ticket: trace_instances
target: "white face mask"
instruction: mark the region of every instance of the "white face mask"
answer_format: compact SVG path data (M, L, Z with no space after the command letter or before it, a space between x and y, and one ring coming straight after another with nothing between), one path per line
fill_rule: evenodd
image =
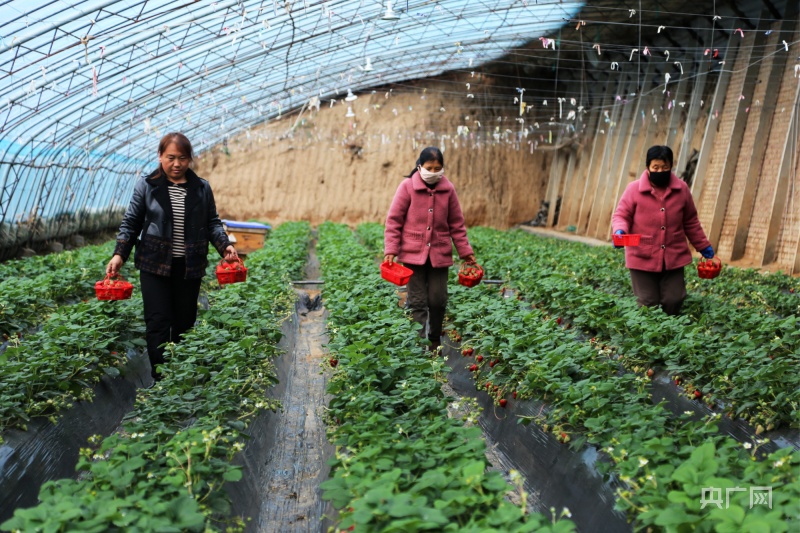
M423 181L429 184L436 184L441 178L445 169L443 169L437 172L432 172L420 166L418 167L421 177Z

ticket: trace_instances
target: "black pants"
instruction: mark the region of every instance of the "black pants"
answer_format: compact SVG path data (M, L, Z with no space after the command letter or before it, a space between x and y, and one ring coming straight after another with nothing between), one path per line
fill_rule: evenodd
M179 342L182 335L194 325L197 315L197 304L201 279L184 279L186 268L184 258L173 258L171 276L162 276L144 272L140 272L140 278L146 328L146 338L148 355L151 365L151 373L154 379L160 379L155 366L164 363L164 349L161 345L168 342Z
M657 272L652 272L630 269L630 275L634 294L637 298L637 303L641 306L654 307L660 305L665 313L669 315L676 315L680 314L683 302L687 296L684 273L684 268L682 268Z
M427 324L427 337L430 341L439 343L442 332L442 328L448 296L447 288L448 274L449 267L433 268L429 259L425 265L404 265L414 271L407 285L408 297L408 305L412 312L413 319L422 326L420 336L425 337Z

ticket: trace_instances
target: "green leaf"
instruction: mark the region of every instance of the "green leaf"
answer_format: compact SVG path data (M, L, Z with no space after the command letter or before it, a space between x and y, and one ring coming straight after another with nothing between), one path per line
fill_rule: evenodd
M658 513L654 521L656 525L667 527L674 527L693 524L699 522L701 518L693 515L689 515L682 507L671 506Z

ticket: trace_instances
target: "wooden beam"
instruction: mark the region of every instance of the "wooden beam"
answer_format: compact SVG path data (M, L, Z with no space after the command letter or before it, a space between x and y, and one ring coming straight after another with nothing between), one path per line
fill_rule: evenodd
M583 220L588 219L588 214L594 192L592 188L592 180L598 166L602 158L602 154L605 138L600 136L605 129L604 115L600 108L593 111L597 114L596 130L593 140L592 153L586 162L585 171L580 175L585 176L583 191L581 195L574 221L577 233L583 233L585 228ZM612 82L610 78L607 81L603 95L608 95Z
M678 160L675 168L680 169L684 169L688 161L696 127L700 112L702 103L702 97L707 77L707 73L703 73L696 76L693 88L684 131L684 135L678 153Z
M612 110L608 117L608 122L605 122L605 117L601 117L600 121L604 124L604 138L602 142L603 147L599 164L595 164L592 169L592 177L589 184L589 195L584 197L580 220L577 231L582 234L587 234L593 226L594 219L597 217L599 205L597 191L603 175L607 175L608 162L613 156L611 148L616 137L620 111L623 106L621 104L613 105ZM615 96L622 93L625 83L625 78L621 76ZM607 94L606 98L614 98L614 95Z
M633 112L637 106L630 102L622 105L623 109L621 113L620 123L616 130L616 136L610 157L607 171L603 177L605 181L601 191L598 195L600 201L594 214L595 225L588 234L596 238L606 238L610 233L610 222L614 207L615 195L622 171L619 165L624 161L620 156L624 149L634 127L634 121ZM652 66L648 65L644 79L648 79Z
M755 203L758 185L772 125L775 116L773 111L776 105L786 63L787 54L780 53L773 56L773 60L767 80L766 90L758 122L751 160L745 184L743 199L736 226L731 259L736 260L742 258L745 254ZM779 36L792 31L791 22L784 20L780 26ZM778 42L776 38L769 42Z
M681 77L678 81L671 99L672 105L670 120L664 145L668 146L672 146L675 141L677 134L678 127L680 122L682 108L678 105L685 92L685 89L687 82L685 77Z
M554 221L556 208L558 201L558 197L561 190L561 186L564 167L564 161L565 157L559 149L554 154L551 169L550 182L548 186L548 195L547 199L549 203L546 227L552 227Z
M576 150L570 150L568 157L567 167L564 176L562 191L560 195L562 199L561 208L559 211L559 222L560 222L564 214L563 208L564 204L563 200L566 195L566 192L571 185L574 178L576 164L578 159ZM557 224L555 220L553 224Z
M794 90L793 104L788 112L790 114L788 127L783 142L781 161L779 166L777 182L773 194L771 210L762 263L767 264L774 262L777 258L780 232L785 221L784 216L788 199L790 181L793 181L796 168L796 160L794 156L797 149L797 141L800 130L800 119L798 115L798 106L800 106L800 83L792 78L793 86L786 87L782 86L781 90L785 91ZM791 7L787 7L787 14L796 19L797 8L795 3L794 13L790 15ZM800 30L800 24L798 22L795 33L795 40ZM777 109L773 121L778 116Z
M595 111L589 114L589 120L582 136L584 146L581 148L580 163L577 170L568 176L562 201L562 208L558 226L565 228L575 224L579 212L589 168L589 161L597 143L599 127L599 111Z
M777 258L778 252L778 240L784 220L788 195L789 184L794 179L793 172L797 160L793 156L796 149L796 140L798 136L798 106L800 106L800 83L796 83L794 103L791 108L790 126L784 139L783 154L778 172L778 181L774 191L773 202L763 258L763 264L773 263Z
M716 87L708 113L705 132L699 153L697 166L695 172L691 190L695 201L699 199L705 179L705 175L713 152L716 136L719 129L719 120L720 110L724 107L732 69L726 68L720 72ZM726 63L734 64L736 55L739 49L739 36L729 38L728 55L725 59ZM684 164L677 167L680 169L684 168L689 155L682 152L681 156Z
M653 98L652 94L645 96L640 96L637 100L636 107L632 117L632 131L621 157L623 162L619 174L619 178L617 182L613 197L612 210L609 216L613 217L613 210L615 210L624 191L631 180L630 171L634 157L638 158L643 150L643 146L647 139L647 132L651 125L652 121L645 120L642 116L642 111L648 107ZM634 172L633 180L638 178L638 173Z
M706 234L716 250L718 247L728 205L733 187L738 158L749 115L744 111L752 103L760 68L756 65L750 64L753 48L762 49L767 39L763 31L758 30L753 38L748 34L739 53L741 60L737 60L736 64L745 63L747 71L742 83L741 94L744 98L726 104L735 107L735 120L729 140L724 148L724 155L719 149L714 150L721 159L722 165L721 177L716 191L706 190L707 201L713 203L714 209L711 221L706 226Z

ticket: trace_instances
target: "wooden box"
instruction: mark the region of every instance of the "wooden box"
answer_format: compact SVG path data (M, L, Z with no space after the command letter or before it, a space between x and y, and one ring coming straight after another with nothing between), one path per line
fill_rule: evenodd
M272 228L264 224L253 222L245 222L226 220L222 220L226 232L233 243L238 253L243 254L250 253L263 247L267 232Z

